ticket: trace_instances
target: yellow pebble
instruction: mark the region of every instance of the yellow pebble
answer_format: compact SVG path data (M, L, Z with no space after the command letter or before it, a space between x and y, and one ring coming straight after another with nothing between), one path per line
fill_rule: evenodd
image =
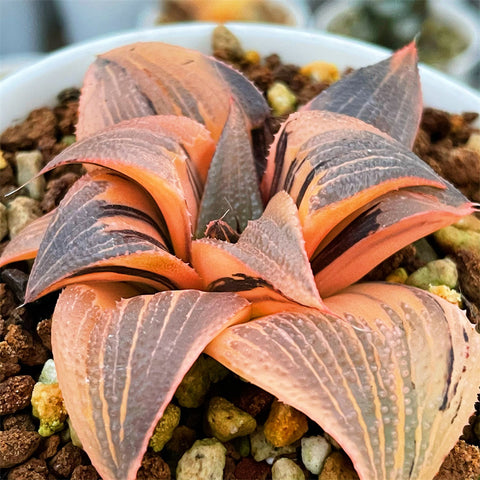
M300 73L311 78L313 80L317 82L324 82L330 84L335 82L340 79L340 75L338 69L334 64L326 62L320 61L315 61L305 65L300 69Z
M386 279L387 282L398 283L405 283L406 279L408 278L408 274L404 268L397 268L397 269L387 276Z
M269 103L273 110L273 115L278 116L285 115L291 113L295 110L297 99L295 95L288 87L288 86L281 82L276 82L267 90L267 98Z
M0 170L1 170L7 167L8 164L3 155L3 151L0 150Z
M231 21L258 21L258 8L259 0L210 0L206 1L192 0L187 1L192 7L191 11L193 11L195 20L204 21L212 21L221 23Z
M308 429L308 421L306 416L301 412L290 406L275 400L272 405L270 412L264 426L264 434L266 439L275 447L283 447L289 445L298 440L305 434Z
M257 64L259 64L260 60L260 56L258 52L253 50L250 50L245 52L244 58L248 63L256 65Z
M150 439L149 446L156 452L160 452L166 443L171 439L173 432L180 422L181 411L179 407L173 404L169 404L166 408L162 416L158 422Z
M475 232L480 232L480 219L475 216L475 214L472 214L461 218L460 220L453 224L453 227L457 228L457 229ZM480 148L480 143L479 146Z
M333 452L326 459L323 469L318 478L320 480L360 480L351 462L347 456L341 452Z
M428 289L429 292L436 295L461 308L463 306L461 294L455 290L445 285L430 285Z
M450 128L451 132L457 132L464 128L465 124L465 122L462 116L458 114L452 114L450 117Z
M32 411L33 415L40 420L39 434L46 437L51 435L56 432L63 429L67 414L60 389L58 383L48 384L36 383L31 397Z

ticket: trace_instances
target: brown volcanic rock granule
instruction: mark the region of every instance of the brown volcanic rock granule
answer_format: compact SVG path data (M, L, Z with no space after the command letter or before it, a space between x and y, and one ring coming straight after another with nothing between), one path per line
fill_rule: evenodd
M16 412L30 405L30 401L35 381L30 375L20 375L7 378L7 379L0 383L0 415L4 415Z

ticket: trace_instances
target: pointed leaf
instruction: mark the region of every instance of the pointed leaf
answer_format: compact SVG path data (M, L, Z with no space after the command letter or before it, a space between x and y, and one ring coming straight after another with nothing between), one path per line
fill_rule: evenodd
M473 212L473 206L463 195L450 185L447 190L439 190L426 187L419 187L410 191L405 189L387 194L376 201L344 228L338 231L334 237L329 239L326 245L321 244L311 259L312 266L315 276L315 281L321 295L327 297L360 279L382 261L405 246Z
M228 65L212 57L208 57L217 71L228 85L234 99L238 101L249 120L252 129L259 128L263 128L264 121L270 114L270 109L264 97L254 84L247 79L244 75Z
M314 283L313 276L304 248L304 243L296 209L291 198L284 192L279 192L269 203L260 219L250 222L235 244L207 238L195 241L192 245L192 262L207 286L207 290L220 291L237 291L254 303L254 316L284 309L299 308L294 305L288 305L290 301L317 308L322 308L323 304Z
M229 115L210 166L207 180L201 204L196 232L197 237L203 237L207 225L210 221L221 218L233 228L237 230L244 231L248 221L259 217L263 209L252 150L248 121L238 104L232 101Z
M262 183L263 196L268 197L283 189L289 193L297 204L305 238L307 252L310 258L321 241L338 223L376 198L390 191L413 186L434 186L442 189L446 188L446 182L408 149L375 128L355 118L330 112L310 111L291 115L278 134L269 156L267 170Z
M98 133L82 141L77 142L63 151L46 165L41 174L55 167L70 163L90 163L106 167L119 172L135 180L150 193L157 203L164 217L176 254L184 260L188 260L192 228L195 222L205 179L215 146L208 133L200 124L186 118L167 116L158 116L130 120Z
M250 308L247 301L231 293L207 293L190 290L139 296L125 300L118 300L125 294L120 285L91 287L82 284L66 288L59 298L53 319L52 332L52 346L59 382L71 420L84 448L96 469L104 480L134 480L154 428L182 379L209 341L227 326L249 319Z
M204 124L215 140L219 138L228 114L231 95L236 97L249 117L253 128L259 126L269 114L269 108L259 91L242 75L224 64L197 51L158 42L151 42L122 46L100 56L90 68L86 75L80 101L77 137L82 139L106 127L130 118L156 114L185 116Z
M30 260L36 257L41 241L50 222L56 211L54 210L36 219L30 223L23 229L12 239L9 242L0 256L0 268L10 263L25 260Z
M480 336L458 308L424 291L399 285L365 284L351 287L341 294L327 299L326 304L341 317L326 315L307 308L303 313L280 313L227 329L207 347L206 352L241 376L275 395L282 401L302 411L335 438L350 457L361 480L425 480L433 478L444 458L456 442L469 418L477 393L478 379L480 375Z
M30 302L42 295L71 283L93 280L99 281L130 280L150 285L157 289L198 288L201 281L193 269L169 252L161 228L161 219L153 203L147 194L135 184L117 175L106 173L99 173L94 176L86 175L72 187L60 204L44 236L27 285L26 301Z
M376 64L359 69L338 81L312 100L305 108L311 110L325 110L344 114L355 117L368 123L387 133L410 149L413 145L422 114L422 101L420 81L417 64L417 50L413 42L389 58Z

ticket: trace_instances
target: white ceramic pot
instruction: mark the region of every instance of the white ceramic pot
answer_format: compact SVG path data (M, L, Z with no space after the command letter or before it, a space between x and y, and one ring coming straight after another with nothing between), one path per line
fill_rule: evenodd
M62 89L73 86L81 86L84 73L97 54L104 52L117 46L139 41L162 41L200 50L206 53L210 52L211 34L215 24L178 24L149 30L142 30L103 38L65 48L37 63L20 71L0 82L0 132L14 122L22 120L33 108L48 105L54 105L56 96ZM350 66L354 68L374 63L386 57L391 53L385 49L353 40L324 33L317 33L285 27L255 24L228 24L229 29L240 39L245 49L254 49L264 55L278 52L284 61L301 65L317 59L335 63L340 69ZM472 111L480 112L480 97L479 93L430 68L420 67L425 105L443 109L453 112Z

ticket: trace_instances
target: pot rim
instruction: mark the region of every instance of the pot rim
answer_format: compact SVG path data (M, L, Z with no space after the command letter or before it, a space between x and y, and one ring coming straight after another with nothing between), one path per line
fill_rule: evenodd
M0 132L11 124L23 119L32 109L47 105L53 106L57 94L64 88L81 85L84 73L97 54L121 45L142 41L162 41L200 50L205 53L211 53L210 45L211 35L216 23L184 23L143 30L135 30L104 36L60 49L34 64L19 71L0 82ZM316 60L320 60L335 63L340 70L349 66L356 68L377 62L389 56L391 52L384 48L356 40L327 33L298 28L263 24L227 23L227 27L238 37L246 50L255 49L262 55L277 53L281 56L283 61L300 65ZM480 112L480 93L434 69L421 64L420 71L424 93L424 104L452 112L471 111Z

